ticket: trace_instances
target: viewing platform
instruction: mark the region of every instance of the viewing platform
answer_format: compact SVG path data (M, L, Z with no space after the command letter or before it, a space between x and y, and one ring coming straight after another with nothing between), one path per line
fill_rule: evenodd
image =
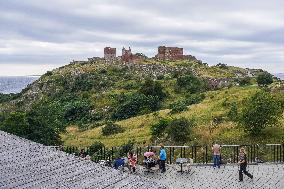
M162 174L158 168L148 171L144 166L138 165L135 173L131 173L129 170L121 171L87 160L83 159L67 153L57 150L53 147L46 146L0 131L0 189L15 188L19 189L30 188L96 188L100 189L105 188L111 189L115 188L160 189L181 189L185 188L202 189L226 188L231 189L258 189L280 189L284 188L284 164L282 164L282 156L278 157L281 162L275 163L252 163L248 165L248 171L255 176L252 180L245 176L243 182L238 182L238 167L236 163L226 164L222 164L220 168L214 168L209 164L192 163L191 165L184 165L183 172L179 172L181 167L173 162L166 164L166 172ZM277 153L282 154L282 148L274 147L270 149L276 149L274 158L278 158ZM188 151L181 151L182 154Z

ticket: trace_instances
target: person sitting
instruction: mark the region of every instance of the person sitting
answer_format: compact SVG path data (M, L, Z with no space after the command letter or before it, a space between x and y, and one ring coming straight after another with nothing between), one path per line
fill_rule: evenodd
M129 152L128 158L130 169L133 171L131 172L135 172L136 168L137 159L136 155L132 152Z
M155 155L155 151L150 150L150 151L144 153L144 159L146 160L144 160L146 168L149 169L152 167L155 167L156 163L156 159L157 159Z
M113 167L116 169L119 169L119 167L124 167L125 163L123 158L119 157L115 159Z
M84 149L81 149L80 154L79 152L79 157L84 158L88 155L87 154Z

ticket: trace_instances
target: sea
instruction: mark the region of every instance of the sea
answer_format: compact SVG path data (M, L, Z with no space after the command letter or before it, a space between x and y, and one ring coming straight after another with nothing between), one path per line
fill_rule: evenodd
M272 74L275 76L281 79L282 80L284 80L284 73L275 73L277 74Z
M40 77L41 76L0 76L0 93L4 94L17 93L21 92L21 90L25 88L27 85L32 83Z

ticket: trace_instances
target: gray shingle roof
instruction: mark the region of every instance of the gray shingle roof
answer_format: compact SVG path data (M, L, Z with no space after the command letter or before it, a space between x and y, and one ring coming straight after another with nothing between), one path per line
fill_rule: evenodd
M131 175L127 173L122 173L111 168L105 167L87 160L83 160L73 156L46 146L0 131L0 189L13 188L99 188L148 188L154 189L163 188L168 188L160 184L158 184L143 177L136 175Z

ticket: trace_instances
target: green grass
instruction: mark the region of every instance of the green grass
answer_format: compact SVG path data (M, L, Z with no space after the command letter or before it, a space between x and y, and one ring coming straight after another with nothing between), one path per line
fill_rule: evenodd
M150 130L150 126L158 121L162 117L170 117L177 118L184 117L189 119L194 118L197 124L197 125L193 130L193 140L189 144L195 143L202 144L207 144L217 139L227 144L252 143L270 143L283 141L284 129L280 126L271 127L264 130L261 136L257 137L252 137L248 135L242 130L238 128L236 124L230 121L226 117L230 103L235 102L241 107L244 103L244 99L259 90L256 86L249 86L247 87L235 87L227 89L223 89L218 91L211 91L206 93L206 98L201 103L190 106L188 111L183 112L171 115L169 109L165 109L158 112L140 116L117 122L120 125L125 128L125 132L106 137L101 135L101 127L100 127L85 131L80 131L71 127L73 130L61 135L66 146L72 146L85 147L91 145L94 141L98 140L102 142L107 146L118 146L123 144L130 140L135 140L137 145L145 145L152 144ZM224 117L224 120L219 125L212 125L212 119L217 116ZM283 126L284 121L284 117L281 121Z

